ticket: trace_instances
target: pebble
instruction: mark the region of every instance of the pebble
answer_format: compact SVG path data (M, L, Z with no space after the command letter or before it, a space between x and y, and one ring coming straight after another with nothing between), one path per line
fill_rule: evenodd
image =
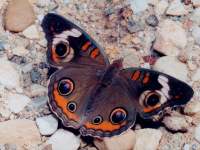
M200 8L198 8L194 9L194 11L192 13L191 17L189 18L194 22L192 23L197 23L195 24L200 25Z
M166 14L174 16L179 16L188 14L187 10L185 9L184 4L180 1L182 0L173 0L170 4L166 12Z
M136 54L135 50L131 49L126 49L122 51L120 51L121 53L121 55L123 59L123 66L124 68L133 67L138 67L140 66L140 62L139 58Z
M11 89L16 89L17 91L21 91L22 89L20 87L20 74L16 69L13 64L9 62L6 58L2 57L1 59L0 57L0 83L6 87L6 88Z
M169 4L168 1L164 0L160 0L158 4L156 6L155 11L157 16L163 15L168 7Z
M187 65L179 61L176 57L170 56L166 56L159 58L155 63L153 67L153 69L154 69L161 72L168 74L180 80L187 82L188 78L188 72Z
M178 55L180 52L180 50L184 49L187 43L187 36L185 31L180 23L167 19L165 21L161 23L157 32L156 40L153 46L155 50L166 55L173 56L178 56Z
M190 150L190 145L189 144L185 144L183 148L183 150Z
M0 133L1 137L0 139L0 143L4 143L4 144L8 143L12 143L20 146L27 145L41 144L41 140L39 132L34 121L26 119L18 119L16 120L11 120L3 122L0 122Z
M63 129L61 129L57 130L47 141L46 144L51 144L52 146L52 150L77 150L80 145L80 139L77 137L72 133Z
M200 0L190 0L192 1L192 5L195 7L200 7Z
M198 68L194 74L192 76L192 81L200 81L200 69Z
M109 138L105 138L101 141L97 139L94 142L95 145L98 149L103 150L129 150L133 149L136 138L136 136L134 132L132 131L134 130L128 130L128 131L118 136L116 136Z
M194 132L194 137L199 143L200 141L200 124L196 126Z
M188 130L186 129L190 126L189 125L186 120L183 116L167 116L165 117L164 117L163 121L162 121L168 129L172 131L177 131L175 132L179 131L183 131L184 132Z
M9 93L8 96L8 107L12 112L17 113L18 113L23 110L26 105L27 107L27 105L31 100L30 98L24 95L19 94L15 94Z
M38 29L37 29L36 25L32 25L27 28L22 32L25 37L31 39L39 39L40 36L39 35Z
M159 22L157 17L154 15L150 15L146 18L146 22L149 26L156 27L157 26Z
M147 128L145 129L136 130L135 132L136 134L136 142L133 150L154 150L158 149L159 143L162 137L162 132L158 130L154 129Z
M45 87L41 85L37 84L32 84L30 88L30 96L33 97L42 96L47 94L48 89Z
M36 118L36 123L39 129L41 135L46 135L44 136L51 135L57 130L58 126L58 121L53 115L49 115L47 116Z
M16 32L20 32L22 31L29 26L34 23L35 19L35 15L32 7L28 1L29 0L13 0L11 1L10 1L7 7L7 9L5 13L5 28L10 31Z
M12 49L12 53L15 55L20 56L25 56L30 53L29 52L26 48L19 46L21 47L14 47L16 48Z
M37 83L41 78L41 74L37 69L33 69L33 71L32 69L30 74L31 76L31 80L33 83Z
M132 9L134 13L138 13L144 11L148 8L148 0L129 0L129 1L131 5L131 9Z
M48 100L48 96L40 96L33 98L33 99L29 105L28 104L28 109L31 110L36 109L34 110L38 110L45 107L47 104Z
M188 115L195 115L195 114L200 112L200 101L196 100L191 100L193 101L189 101L184 108L184 113Z
M192 29L192 36L194 37L196 44L200 45L200 27L196 26L195 25Z
M144 30L144 25L138 21L135 21L131 19L131 20L128 21L128 23L127 28L130 33L134 33Z

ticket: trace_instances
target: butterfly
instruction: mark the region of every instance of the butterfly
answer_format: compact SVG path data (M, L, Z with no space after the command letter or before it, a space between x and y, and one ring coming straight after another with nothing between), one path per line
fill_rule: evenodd
M109 137L120 134L133 126L136 120L136 115L140 115L143 119L153 119L164 111L169 108L186 104L190 100L193 95L193 90L189 85L175 78L163 73L149 69L139 68L123 68L121 59L114 61L110 63L102 47L86 33L83 29L61 16L53 13L49 13L44 18L42 22L42 27L48 42L47 60L51 67L56 67L58 70L51 75L48 87L49 105L52 111L62 122L64 126L69 127L79 130L81 135L85 136L102 137Z

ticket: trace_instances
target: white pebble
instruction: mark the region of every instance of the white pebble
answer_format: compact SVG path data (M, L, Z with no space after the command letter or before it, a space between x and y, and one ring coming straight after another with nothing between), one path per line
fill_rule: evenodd
M51 115L42 117L36 119L36 123L38 127L41 134L42 135L50 135L52 134L57 130L58 126L58 122L56 118L54 117L52 116L54 115Z
M80 139L77 137L72 133L63 129L60 129L56 131L49 139L46 144L51 144L52 146L52 150L77 150L80 145Z

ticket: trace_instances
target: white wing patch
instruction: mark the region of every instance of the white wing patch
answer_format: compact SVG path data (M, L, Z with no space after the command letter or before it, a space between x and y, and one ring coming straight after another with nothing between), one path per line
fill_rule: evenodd
M69 36L75 37L79 37L83 34L79 31L80 30L74 29L70 30L64 31L62 33L55 35L55 36L53 40L53 45L56 45L57 44L61 41L67 43L69 43L67 40Z
M168 83L168 78L164 76L160 75L159 74L158 81L162 86L161 91L164 95L165 96L169 99L169 91L170 89Z

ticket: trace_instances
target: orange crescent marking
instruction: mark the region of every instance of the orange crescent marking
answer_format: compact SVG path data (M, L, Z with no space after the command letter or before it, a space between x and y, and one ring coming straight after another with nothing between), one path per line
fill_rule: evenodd
M58 93L57 87L55 84L53 94L54 95L54 99L56 103L58 106L59 107L60 107L65 115L70 119L74 121L78 122L80 118L75 114L68 111L66 107L68 102L69 102L69 100L65 98Z
M51 50L52 54L51 57L52 55L52 60L57 63L59 62L59 60L56 56L57 54L55 52L55 48L51 47L53 48Z
M144 79L143 80L143 84L147 84L148 83L150 78L149 79L149 74L146 74Z
M152 107L148 107L143 109L144 112L147 113L152 111L160 107L162 105L158 104Z
M98 48L96 48L91 52L90 56L93 58L96 58L100 53Z
M112 123L107 121L103 121L101 124L97 125L91 124L93 123L88 122L85 124L86 128L98 130L107 131L113 132L111 131L115 130L120 129L120 127L125 125L126 123L127 122L123 122L123 123L119 125L120 124L116 125L112 124Z
M87 51L89 46L91 45L91 42L87 41L82 47L82 49L81 47L82 51Z
M138 80L140 76L140 71L137 70L137 71L133 73L131 79L134 80Z

